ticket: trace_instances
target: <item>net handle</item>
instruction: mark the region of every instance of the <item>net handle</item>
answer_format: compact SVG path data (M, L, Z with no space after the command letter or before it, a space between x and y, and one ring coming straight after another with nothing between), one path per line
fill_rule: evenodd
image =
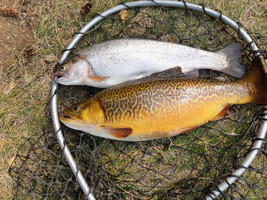
M64 60L75 47L75 46L85 33L95 26L101 20L110 15L118 12L123 9L133 8L137 7L158 6L169 7L184 8L188 10L192 10L204 13L211 17L219 20L223 23L228 25L237 32L242 39L247 43L249 48L255 55L259 55L259 50L257 46L243 28L238 24L222 14L222 13L206 8L202 5L198 5L187 3L184 1L179 2L173 1L156 1L153 0L149 1L140 1L130 2L116 6L103 12L95 17L90 21L77 33L64 51L60 59L60 63ZM51 91L51 112L54 129L59 144L63 154L64 154L71 169L88 200L96 200L93 194L90 190L88 185L84 177L78 167L66 143L62 132L60 126L57 107L57 96L56 92L59 87L55 81L56 77L55 75L52 80ZM237 178L235 176L239 177L244 173L245 169L243 166L233 172L234 176L229 176L226 181L222 182L217 188L219 189L211 192L205 199L209 200L213 199L220 195L222 191L226 190ZM248 167L251 163L257 154L259 150L254 150L249 153L242 165ZM265 138L267 130L267 120L262 123L257 138ZM256 140L254 143L252 148L260 148L263 142L262 140ZM263 117L267 118L267 112L265 112ZM265 105L265 110L267 107Z

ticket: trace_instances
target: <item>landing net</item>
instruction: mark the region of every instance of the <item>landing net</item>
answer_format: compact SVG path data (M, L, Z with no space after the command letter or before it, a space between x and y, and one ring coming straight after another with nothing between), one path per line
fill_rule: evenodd
M55 133L49 125L44 128L42 133L37 133L24 141L10 170L10 174L16 183L14 190L15 197L24 197L30 199L82 199L86 198L91 199L142 199L194 199L215 198L218 194L221 199L264 199L266 195L266 155L266 138L257 138L260 125L266 121L266 116L262 115L265 110L258 106L250 104L239 106L233 106L234 115L215 122L210 122L190 132L174 137L143 142L121 142L96 137L70 129L62 125ZM179 2L180 7L161 6L163 2L148 1L151 7L144 6L133 7L129 4L121 4L122 10L108 16L91 11L90 3L82 8L82 13L90 20L93 15L101 20L89 30L74 33L82 38L79 43L75 40L75 50L106 41L121 38L133 38L152 39L181 44L209 51L217 51L232 43L239 42L243 44L243 52L241 56L241 63L248 69L254 54L261 54L266 47L266 38L256 34L248 33L254 41L248 43L241 38L240 33L244 28L239 23L237 31L233 30L226 22L220 12L218 20L211 17L204 5L199 5L200 11L193 11L186 2ZM100 91L99 89L80 86L57 86L52 95L52 100L57 95L58 112L62 112L62 108L81 101ZM207 70L201 70L199 75L203 78L214 78L222 75L225 79L233 79L218 72ZM258 154L251 165L247 167L241 165L247 155L256 150ZM232 184L225 182L228 188L223 191L217 186L228 178L233 177L238 179ZM67 148L75 160L73 167L74 174L69 166L70 158L65 156ZM239 168L245 169L245 173L240 176L231 175L232 172ZM55 124L55 119L50 117L50 107L46 107L47 118ZM59 132L63 133L62 149L58 142ZM250 45L254 42L260 50L251 50ZM173 77L178 74L163 74L159 76ZM252 147L255 142L264 143L259 147ZM64 53L72 51L74 48L67 48ZM82 189L79 184L84 184Z

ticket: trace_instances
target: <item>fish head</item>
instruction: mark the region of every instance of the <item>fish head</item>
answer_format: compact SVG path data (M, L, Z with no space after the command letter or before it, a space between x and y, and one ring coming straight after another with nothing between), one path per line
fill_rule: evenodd
M66 109L64 109L63 114L64 115L60 116L60 121L63 123L67 126L71 128L81 130L79 129L86 125L86 122L84 118L83 120L83 111L84 109L82 105L80 104L76 104Z
M88 74L90 73L91 69L90 65L85 59L78 55L74 55L69 58L65 60L56 67L57 68L55 73L53 74L58 77L54 80L58 83L65 85L82 85L87 77Z
M103 121L104 117L103 111L102 110L99 104L96 100L92 100L91 102L90 100L79 104L76 104L64 110L62 116L60 116L60 121L70 128L78 130L82 130L86 132L87 132L94 129Z

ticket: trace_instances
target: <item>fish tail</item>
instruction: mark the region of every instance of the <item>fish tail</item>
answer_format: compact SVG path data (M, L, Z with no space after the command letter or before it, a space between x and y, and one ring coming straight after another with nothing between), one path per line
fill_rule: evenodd
M239 57L242 51L243 47L241 43L233 43L235 44L231 44L222 49L216 52L226 56L228 61L228 67L225 68L221 70L223 72L230 75L235 77L240 78L245 74L245 67L240 64L239 63Z
M251 101L253 103L259 104L264 105L262 104L267 104L267 60L263 58L265 57L259 56L254 59L250 68L248 71L240 81L244 83L250 87L249 92L252 96L253 97Z

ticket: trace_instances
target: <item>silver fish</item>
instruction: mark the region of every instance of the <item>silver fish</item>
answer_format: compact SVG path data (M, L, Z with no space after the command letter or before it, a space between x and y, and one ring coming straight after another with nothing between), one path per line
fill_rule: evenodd
M198 74L198 69L209 69L221 71L232 76L240 78L244 75L245 71L242 65L238 64L238 58L242 48L242 44L236 43L232 44L216 52L210 52L187 46L179 44L160 41L140 39L118 39L101 43L91 46L79 51L59 65L58 70L55 74L57 77L56 82L65 85L86 85L101 88L105 88L113 86L123 82L140 78L176 67L181 67L183 73L193 76Z

